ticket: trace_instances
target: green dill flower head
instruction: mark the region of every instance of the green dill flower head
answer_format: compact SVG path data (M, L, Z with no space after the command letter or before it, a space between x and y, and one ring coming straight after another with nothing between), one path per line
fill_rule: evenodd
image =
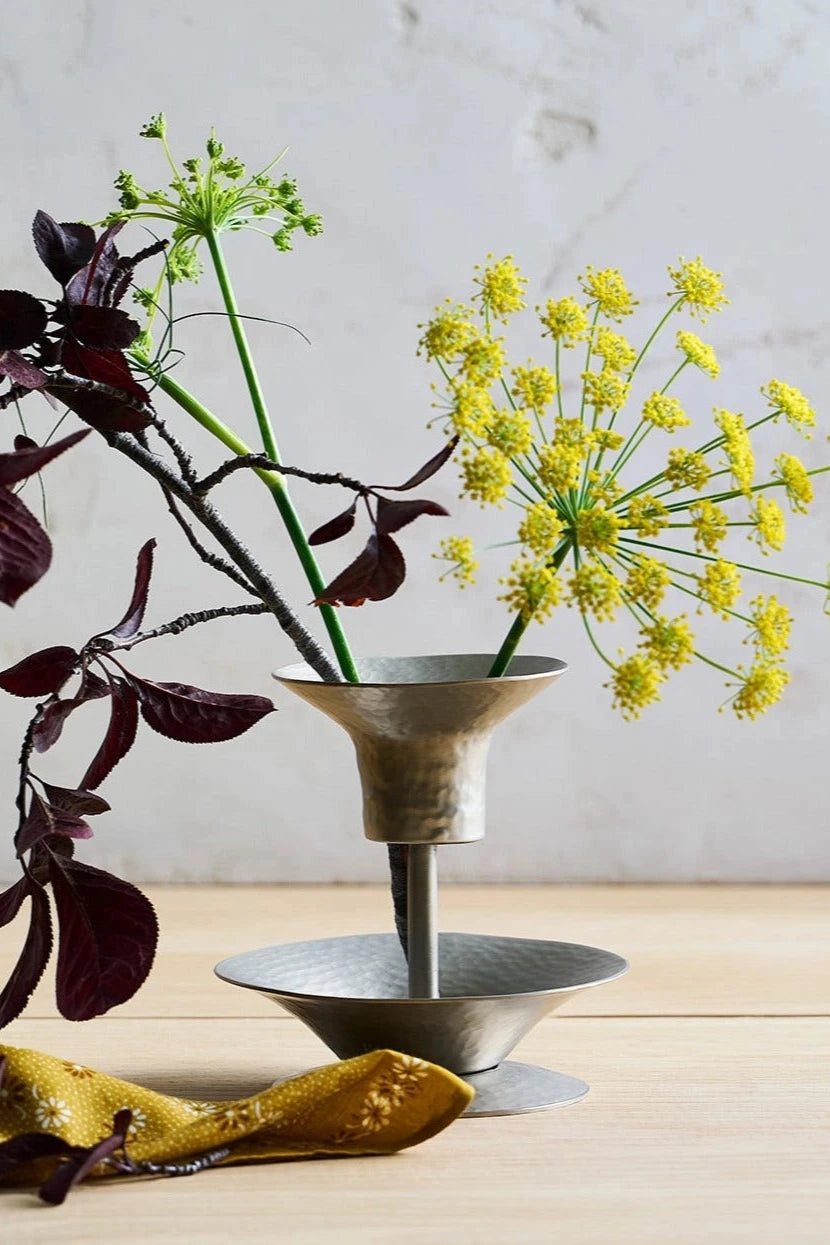
M164 112L161 112L152 116L139 132L141 137L163 140L166 136L166 121Z

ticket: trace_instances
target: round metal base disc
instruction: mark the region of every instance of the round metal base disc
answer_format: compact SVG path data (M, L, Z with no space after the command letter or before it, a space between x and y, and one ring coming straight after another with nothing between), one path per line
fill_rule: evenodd
M495 1068L479 1073L464 1075L463 1080L476 1090L476 1096L461 1118L517 1114L563 1106L579 1101L589 1092L589 1086L580 1079L540 1067L507 1060Z

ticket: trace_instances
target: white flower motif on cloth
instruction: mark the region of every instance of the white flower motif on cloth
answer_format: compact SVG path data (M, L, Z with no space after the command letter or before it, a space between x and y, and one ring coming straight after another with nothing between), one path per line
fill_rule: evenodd
M407 1055L399 1055L388 1070L372 1084L362 1105L333 1137L338 1144L369 1136L384 1129L390 1124L393 1111L402 1107L406 1100L419 1093L429 1073L429 1065L422 1059Z
M72 1113L66 1102L54 1095L42 1096L36 1085L32 1084L32 1090L35 1102L34 1112L37 1125L45 1131L49 1131L69 1123L72 1117Z
M95 1071L81 1064L63 1060L62 1063L63 1068L73 1077L77 1079L88 1079L96 1076Z
M222 1104L193 1100L181 1100L180 1105L196 1117L202 1117L213 1116L222 1108Z
M380 1131L390 1123L392 1103L387 1095L378 1089L370 1091L359 1112L359 1119L360 1125L364 1132L369 1133Z

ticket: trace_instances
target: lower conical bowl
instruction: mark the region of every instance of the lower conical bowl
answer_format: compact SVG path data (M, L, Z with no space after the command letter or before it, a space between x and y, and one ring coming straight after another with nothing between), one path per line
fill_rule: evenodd
M460 1075L477 1073L501 1064L519 1040L546 1014L564 1003L578 990L612 980L627 971L627 961L613 953L582 944L446 932L439 937L440 997L431 999L407 998L407 964L394 934L358 935L273 946L236 955L216 965L216 975L229 983L258 991L301 1019L342 1059L380 1048L392 1048L439 1064Z

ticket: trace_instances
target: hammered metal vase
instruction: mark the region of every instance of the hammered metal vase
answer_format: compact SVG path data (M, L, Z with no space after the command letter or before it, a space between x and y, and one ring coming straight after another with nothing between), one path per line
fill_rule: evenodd
M408 961L395 935L359 935L259 949L223 961L215 970L223 980L262 993L304 1021L341 1058L385 1046L438 1063L465 1077L477 1091L467 1115L509 1114L573 1102L587 1093L588 1085L572 1076L505 1060L511 1050L539 1019L569 998L574 991L611 980L627 970L626 961L610 952L578 944L455 933L437 934L437 846L478 841L484 836L485 769L490 738L497 724L562 675L567 665L556 659L532 656L514 657L504 677L489 679L493 654L361 659L359 684L322 682L304 662L281 669L275 678L340 724L354 742L363 794L365 836L373 841L408 845Z

